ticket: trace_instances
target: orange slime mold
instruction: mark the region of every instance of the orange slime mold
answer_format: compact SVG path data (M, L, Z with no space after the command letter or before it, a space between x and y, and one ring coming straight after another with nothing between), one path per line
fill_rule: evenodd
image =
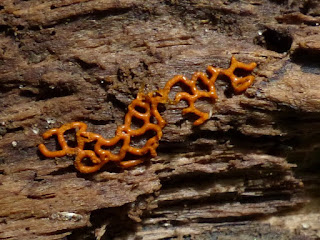
M66 155L76 155L74 166L82 173L90 173L98 171L103 165L110 161L118 162L120 166L125 168L134 166L141 163L143 160L135 160L123 161L128 153L137 156L142 156L148 154L154 158L157 154L156 150L162 135L162 130L166 124L158 110L158 105L167 103L169 100L169 94L173 86L179 83L189 89L189 92L180 92L175 95L174 103L184 100L188 103L188 107L182 110L182 114L192 113L199 117L193 124L200 125L210 118L209 113L203 112L196 108L195 103L199 98L207 98L213 101L218 98L214 84L219 75L227 76L231 81L231 85L236 93L240 93L246 90L254 81L254 76L250 75L245 77L238 77L233 73L237 69L251 71L256 67L256 63L247 64L239 62L232 56L230 68L226 69L215 68L209 65L207 70L211 77L209 79L206 74L201 72L195 72L190 80L181 75L176 76L167 82L164 88L147 94L142 93L138 93L137 98L132 101L128 107L128 111L124 120L124 124L118 127L113 138L107 140L98 134L87 132L87 124L80 122L73 122L62 125L60 128L54 128L44 133L42 138L47 139L55 135L62 150L54 151L49 151L43 143L39 145L40 152L45 156L51 158L58 157L62 157ZM137 148L130 145L132 138L142 136L148 132L153 132L153 136L147 140L142 148ZM70 147L67 142L64 136L65 132L73 129L76 130L76 147ZM133 118L143 121L143 125L137 129L133 129L131 126ZM117 143L121 143L120 151L116 154L111 152L110 148L114 147ZM94 143L94 150L88 150L85 149L85 143ZM200 80L207 90L200 90L197 85ZM89 163L84 162L84 158L90 160Z

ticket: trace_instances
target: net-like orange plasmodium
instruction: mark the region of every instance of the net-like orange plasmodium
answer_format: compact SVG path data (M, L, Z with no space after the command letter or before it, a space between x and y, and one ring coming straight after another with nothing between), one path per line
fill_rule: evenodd
M110 161L118 162L120 166L125 168L134 166L141 163L142 160L124 160L127 154L134 155L138 157L148 154L153 158L157 155L156 150L162 135L162 130L166 124L165 121L158 111L158 105L169 102L169 94L173 86L179 84L190 90L187 92L178 92L175 96L174 103L184 100L188 103L188 107L182 110L182 114L192 113L199 117L193 125L200 125L210 118L209 113L203 112L196 108L195 103L199 98L207 98L213 101L218 98L214 84L219 75L223 75L227 77L231 80L231 85L236 93L240 93L246 90L254 81L254 76L237 77L233 72L237 69L241 69L247 71L251 71L256 67L256 63L247 64L239 62L232 56L230 68L226 69L222 69L208 66L207 70L210 76L210 78L203 72L195 72L190 80L181 75L176 76L167 82L164 88L147 94L140 92L128 107L128 111L124 120L124 124L118 127L113 138L109 139L105 139L100 135L87 131L87 124L80 122L73 122L65 124L60 127L49 130L43 134L43 138L47 139L55 135L62 150L54 151L48 150L44 144L39 144L39 150L44 156L52 158L68 155L76 155L74 165L81 173L90 173L98 171L103 165ZM133 138L145 135L150 131L154 133L145 143L143 147L137 148L130 145ZM76 130L76 147L70 147L64 136L65 132L71 130ZM134 118L142 121L143 125L137 129L133 129L131 125ZM119 152L115 154L111 152L111 148L120 143L121 145ZM94 150L85 150L86 142L94 145ZM197 82L202 81L202 85L206 86L207 90L199 89Z

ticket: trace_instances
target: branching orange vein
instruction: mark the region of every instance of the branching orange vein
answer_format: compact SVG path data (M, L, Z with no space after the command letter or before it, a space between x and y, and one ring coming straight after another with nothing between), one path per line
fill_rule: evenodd
M164 88L147 94L139 93L129 106L127 114L125 115L124 124L118 127L114 137L110 139L105 139L100 135L87 131L87 124L80 122L73 122L65 124L60 127L49 130L43 134L43 138L47 139L55 135L62 150L54 151L48 150L44 144L39 144L39 150L44 156L52 158L68 155L76 155L74 165L81 173L90 173L98 171L103 165L110 161L118 162L121 167L131 167L141 163L143 160L133 160L123 161L128 153L137 156L141 156L149 154L154 158L157 154L156 150L162 135L162 130L166 124L165 121L158 111L158 105L167 103L169 100L169 94L173 86L179 83L187 88L189 92L180 92L176 94L174 101L176 103L182 100L186 101L189 106L182 111L183 114L192 113L199 117L194 123L194 125L200 125L210 118L209 113L203 112L196 108L195 103L199 98L207 98L213 101L218 98L214 84L219 75L227 76L231 81L231 85L236 93L240 93L246 90L254 81L254 76L237 77L233 72L237 69L251 71L256 67L256 63L247 64L239 62L232 56L230 68L226 69L215 68L211 66L207 68L210 78L204 73L200 72L195 72L190 80L181 75L176 76L167 82ZM154 135L148 139L142 148L137 148L130 145L133 138L145 135L148 131L152 131ZM77 147L72 147L68 146L64 133L75 128ZM133 118L139 119L143 121L143 125L136 130L131 127ZM109 149L119 143L122 144L120 150L116 155ZM85 150L85 143L94 143L94 150ZM207 90L199 89L197 85L200 80L207 88ZM84 159L90 159L90 164L84 163Z

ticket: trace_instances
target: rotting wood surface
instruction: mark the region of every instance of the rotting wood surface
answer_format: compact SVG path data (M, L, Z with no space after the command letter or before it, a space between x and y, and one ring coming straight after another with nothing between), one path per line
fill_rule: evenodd
M23 1L3 0L0 6L0 239L127 239L135 237L139 239L316 239L320 237L319 185L320 85L320 4L315 0L270 1L266 0L242 1L227 1L191 0L187 1L99 0ZM167 105L162 114L167 122L156 158L146 159L145 163L131 169L123 170L110 165L96 174L83 175L74 170L72 158L45 159L37 150L38 144L42 143L41 133L71 121L84 121L90 130L108 138L113 137L116 127L121 124L128 105L140 91L148 92L162 88L169 79L178 74L190 77L195 71L204 71L208 65L227 68L232 54L244 63L257 62L258 66L253 73L256 77L255 84L242 95L235 95L227 81L220 79L215 83L219 98L215 103L201 102L200 107L214 113L204 125L192 127L192 116L181 116L185 104ZM55 141L45 143L53 149Z

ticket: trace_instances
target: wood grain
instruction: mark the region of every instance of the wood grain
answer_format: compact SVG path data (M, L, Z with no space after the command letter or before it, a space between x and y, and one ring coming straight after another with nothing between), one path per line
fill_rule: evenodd
M320 89L319 81L320 69L320 4L314 0L305 1L301 0L284 1L262 0L247 1L171 0L81 0L41 1L3 0L0 4L0 239L255 239L317 239L320 235L319 183ZM194 71L204 71L208 65L227 69L232 55L242 62L258 62L258 67L254 70L255 82L244 94L234 94L229 83L222 78L217 80L216 86L219 99L213 104L204 101L199 104L200 109L212 111L212 117L201 126L192 127L193 116L181 116L181 111L187 104L167 105L161 113L167 122L156 158L146 159L142 165L126 170L110 165L91 175L80 174L74 169L72 157L45 159L36 149L43 141L41 134L49 129L73 121L84 121L90 130L111 139L117 126L122 124L128 105L140 91L148 92L162 88L169 79L178 74L190 77ZM56 141L48 141L45 145L52 149L56 147Z

